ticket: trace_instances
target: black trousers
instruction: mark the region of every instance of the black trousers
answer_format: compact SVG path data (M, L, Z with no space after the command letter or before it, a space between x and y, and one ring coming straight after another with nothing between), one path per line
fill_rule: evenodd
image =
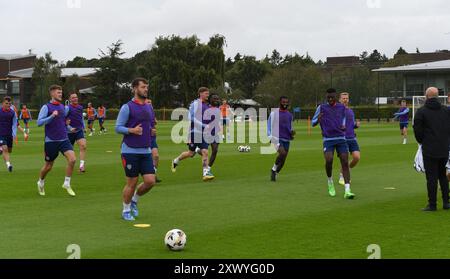
M437 186L439 181L442 193L443 203L449 203L449 182L446 175L446 165L449 158L433 158L424 156L424 165L426 173L427 184L429 203L429 205L435 207L437 204Z

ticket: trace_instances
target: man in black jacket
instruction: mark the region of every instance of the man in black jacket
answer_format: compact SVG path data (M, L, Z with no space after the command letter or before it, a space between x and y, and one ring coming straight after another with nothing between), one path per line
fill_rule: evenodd
M427 89L426 94L427 101L424 106L417 111L414 120L414 131L416 139L422 145L424 164L426 174L429 202L427 207L422 210L427 211L437 211L437 187L438 179L441 187L443 203L443 208L446 210L450 209L449 198L449 182L446 175L446 165L448 160L449 150L450 126L450 113L449 109L441 104L438 99L439 93L438 88L432 87Z

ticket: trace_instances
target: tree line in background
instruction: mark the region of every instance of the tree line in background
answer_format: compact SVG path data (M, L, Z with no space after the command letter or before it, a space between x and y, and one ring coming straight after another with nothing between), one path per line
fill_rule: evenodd
M149 94L156 107L186 107L197 95L197 89L201 86L206 86L224 98L235 100L252 99L267 107L276 106L281 95L289 96L294 106L312 107L323 101L323 94L328 87L334 87L339 91L351 92L353 104L373 104L376 96L390 96L392 90L399 87L401 77L393 75L381 77L370 70L384 66L395 66L408 64L407 58L401 56L391 60L377 50L371 53L364 51L360 56L360 63L352 66L332 66L322 61L315 61L310 55L288 54L283 56L276 50L261 60L253 56L237 54L232 58L226 58L223 50L226 45L226 38L221 35L213 35L207 43L202 43L196 36L182 37L173 35L166 37L158 37L151 48L138 53L130 58L124 58L123 42L119 40L99 52L99 58L89 59L78 57L64 63L59 63L48 53L36 60L33 80L36 88L31 101L37 106L47 99L47 89L50 84L62 83L65 92L77 92L81 83L81 78L74 76L61 79L61 67L74 68L93 67L98 69L91 81L94 87L94 94L87 95L86 99L97 104L102 103L108 107L117 107L131 98L129 84L132 79L139 76L149 79ZM396 54L407 54L404 49L400 48Z

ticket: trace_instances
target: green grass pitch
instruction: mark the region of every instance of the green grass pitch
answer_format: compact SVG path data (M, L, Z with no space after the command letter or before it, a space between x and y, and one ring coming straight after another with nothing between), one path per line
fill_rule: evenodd
M450 258L450 212L424 213L419 210L426 204L425 177L413 170L412 163L417 147L411 134L407 146L402 146L398 124L365 123L358 133L362 154L362 161L352 173L352 189L357 196L356 200L350 201L343 198L343 187L337 185L339 163L335 161L335 179L338 195L335 199L328 196L321 141L318 127L311 136L307 136L305 123L296 124L297 138L292 144L290 155L277 183L270 183L269 178L275 155L259 155L258 145L252 145L252 152L247 154L237 152L237 144L222 144L213 171L217 179L209 184L201 182L201 163L199 157L182 162L176 174L170 172L170 160L187 148L184 144L176 145L170 141L170 132L173 122L159 122L158 141L161 159L158 176L164 181L140 201L140 216L136 222L152 224L150 229L134 228L133 224L121 220L121 192L125 181L120 159L120 137L113 132L113 124L112 120L107 123L108 135L88 137L87 174L75 173L71 184L78 195L71 199L62 188L65 160L61 155L46 181L46 197L38 197L36 185L39 170L43 162L43 129L31 126L30 142L20 140L12 155L13 173L8 173L3 162L0 169L0 206L1 210L0 233L0 258L67 258L66 246L77 243L81 248L81 258L296 258L350 258L363 259L368 257L367 247L371 244L380 245L382 258ZM181 252L171 252L162 244L165 232L174 228L184 229L188 238L186 249Z

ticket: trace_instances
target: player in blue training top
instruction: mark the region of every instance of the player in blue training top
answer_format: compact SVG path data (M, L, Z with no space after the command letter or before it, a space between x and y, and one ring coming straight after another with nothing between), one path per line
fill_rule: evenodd
M275 182L285 163L289 152L290 146L290 142L294 139L295 133L292 126L293 119L293 115L288 111L289 105L289 100L287 96L282 96L279 100L279 108L274 111L272 111L269 117L267 130L268 136L271 141L276 147L278 154L273 167L271 170L271 181Z
M409 114L410 110L407 106L407 101L402 99L401 103L401 107L398 112L394 114L394 119L399 119L400 125L401 134L403 138L403 145L407 144L408 129L409 123Z
M336 195L332 174L334 151L336 150L340 159L343 174L345 182L345 190L344 199L354 199L355 195L351 192L350 185L350 174L348 160L348 153L349 151L346 140L346 109L344 105L337 102L337 94L335 89L331 88L327 90L327 103L320 105L317 109L312 121L312 126L314 127L320 124L323 137L324 155L326 163L326 172L328 179L328 191L330 196L335 197Z
M3 98L2 106L0 110L0 155L2 155L7 167L8 171L12 173L13 167L10 161L10 154L12 153L13 145L13 141L16 136L18 123L17 115L12 107L12 100L8 95Z
M176 172L176 169L182 160L194 157L197 149L200 149L202 158L203 174L203 181L209 181L215 178L209 167L208 149L209 145L205 138L204 133L205 129L209 129L210 120L204 117L207 110L210 109L208 102L209 94L209 89L205 87L202 87L198 89L199 98L192 102L189 108L190 131L188 147L188 151L182 153L172 161L172 172Z
M352 169L359 163L360 159L360 148L356 136L355 129L358 129L360 126L360 121L355 120L355 115L353 111L349 106L350 100L349 98L350 94L346 92L340 94L340 101L346 108L346 140L349 151L352 156L352 160L349 165L350 169ZM344 177L341 169L339 184L345 185Z
M68 135L66 120L69 110L61 103L63 95L62 87L58 85L52 85L49 89L50 96L52 98L50 102L42 106L39 114L37 123L39 127L45 126L45 164L40 172L39 180L37 183L38 187L38 191L41 196L45 196L45 192L44 188L46 175L53 169L54 162L60 153L64 155L67 161L66 176L62 187L67 191L70 196L74 197L75 193L71 187L71 179L76 161L76 157L72 145L69 140Z
M153 187L155 183L155 172L153 164L151 145L152 139L151 135L154 118L153 108L147 104L146 100L148 95L148 80L141 78L136 78L132 83L134 98L126 104L121 107L116 123L116 133L123 135L123 139L121 149L122 160L127 182L123 192L123 205L122 218L127 221L134 221L139 214L138 207L139 198L149 192ZM139 186L138 184L140 174L144 181Z

